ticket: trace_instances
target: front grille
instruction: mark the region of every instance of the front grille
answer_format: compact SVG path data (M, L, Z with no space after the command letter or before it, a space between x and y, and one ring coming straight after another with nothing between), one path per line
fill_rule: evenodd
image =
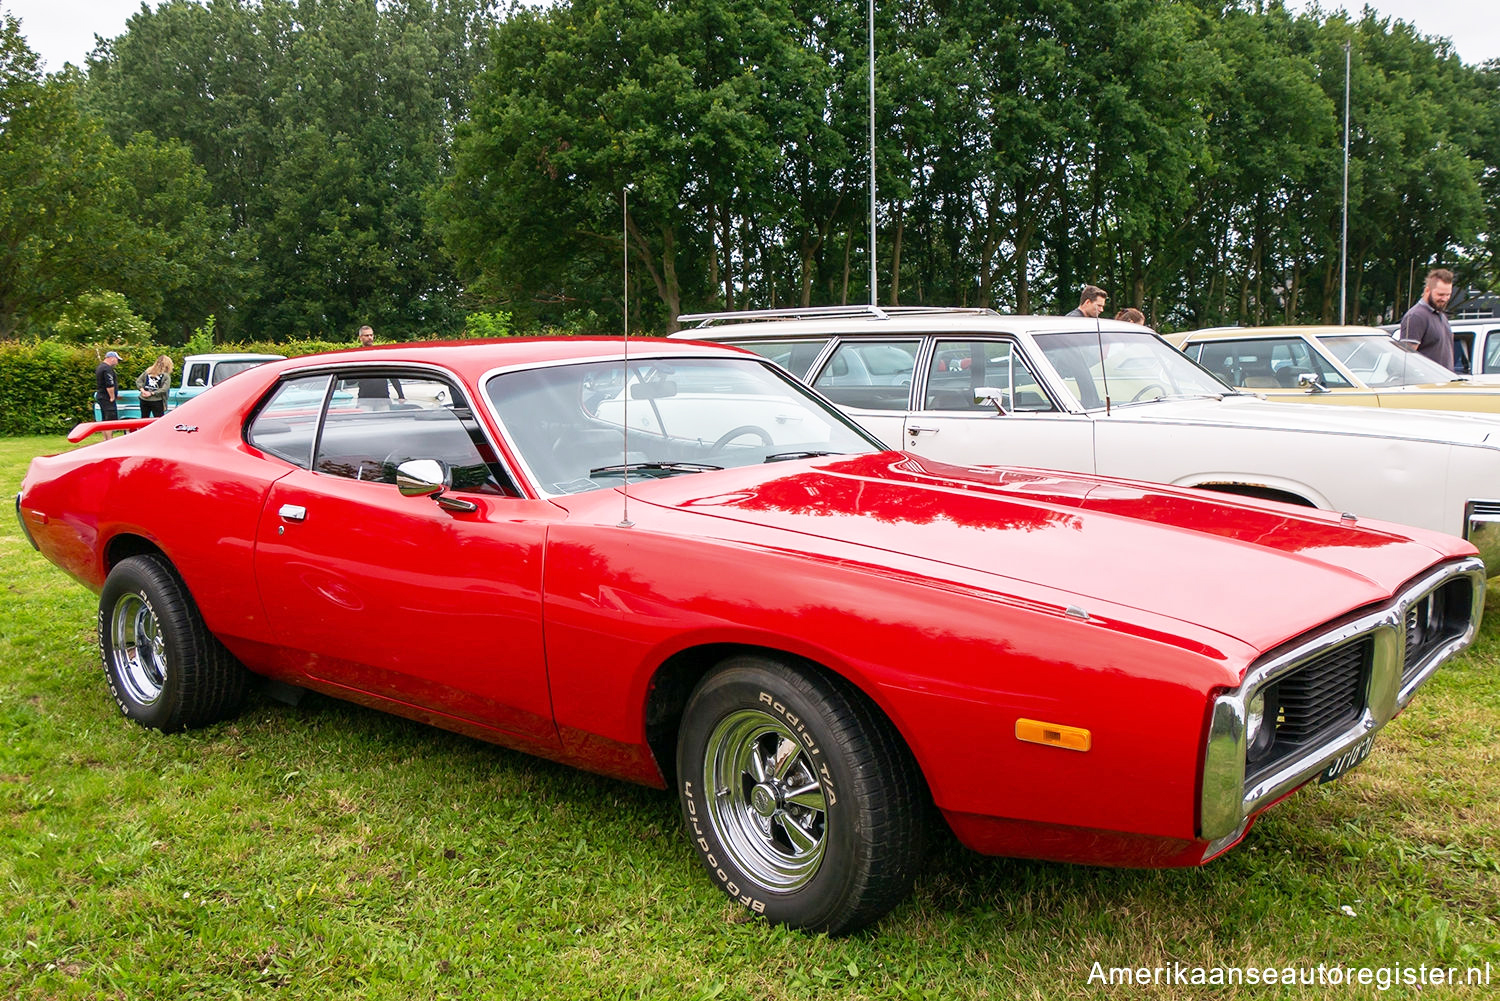
M1366 636L1320 654L1264 686L1267 725L1273 727L1268 740L1259 741L1248 764L1252 776L1267 771L1286 759L1303 753L1321 740L1354 724L1363 712L1373 649L1373 638Z
M1428 656L1443 645L1463 636L1469 628L1472 603L1472 586L1468 580L1455 580L1435 589L1414 602L1408 609L1405 616L1405 645L1402 675L1403 684L1419 673Z

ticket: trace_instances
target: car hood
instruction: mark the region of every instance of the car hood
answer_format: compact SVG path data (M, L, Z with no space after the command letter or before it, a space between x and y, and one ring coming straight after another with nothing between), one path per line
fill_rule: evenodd
M1169 617L1237 639L1262 651L1354 609L1385 601L1404 583L1446 557L1472 552L1462 540L1378 523L1343 521L1336 514L1267 502L1253 502L1132 481L1020 468L969 468L932 462L907 453L887 452L838 460L802 461L661 480L631 488L631 500L704 517L705 523L674 528L708 536L773 545L833 560L853 561L1051 604L1070 606L1107 619L1128 608ZM706 522L711 517L781 534L777 540Z
M1115 406L1107 417L1102 410L1091 413L1098 420L1130 420L1242 427L1410 438L1456 444L1500 447L1500 414L1419 410L1386 409L1362 406L1306 406L1300 403L1275 402L1247 394L1234 394L1219 398L1167 399Z

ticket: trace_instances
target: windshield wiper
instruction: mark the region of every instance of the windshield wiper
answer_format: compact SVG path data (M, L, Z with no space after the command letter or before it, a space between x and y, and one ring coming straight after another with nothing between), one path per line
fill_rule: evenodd
M609 465L594 468L589 471L590 475L614 473L625 473L644 470L654 470L689 473L722 470L723 466L702 463L684 462L642 461L638 462Z
M842 452L827 450L794 450L767 455L763 461L765 463L805 458L847 454Z

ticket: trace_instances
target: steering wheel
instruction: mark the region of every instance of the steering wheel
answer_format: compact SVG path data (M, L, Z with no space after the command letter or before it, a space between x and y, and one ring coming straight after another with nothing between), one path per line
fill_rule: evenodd
M1145 398L1150 394L1154 392L1159 396L1166 395L1165 388L1159 384L1152 383L1144 387L1133 396L1131 402L1136 402Z
M754 435L760 439L761 444L769 448L774 445L774 441L767 431L758 426L746 424L731 429L719 437L709 448L707 454L714 454L722 450L734 440L745 435Z

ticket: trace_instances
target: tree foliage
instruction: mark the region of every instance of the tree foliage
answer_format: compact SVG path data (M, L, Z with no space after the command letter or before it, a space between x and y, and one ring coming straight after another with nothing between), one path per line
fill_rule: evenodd
M1253 0L914 0L876 5L874 195L869 184L867 4L850 0L567 0L495 13L496 0L156 0L77 70L43 78L12 17L0 23L0 336L50 330L65 305L94 290L116 292L167 341L180 343L211 314L227 339L347 338L366 321L391 338L465 331L465 314L508 315L514 328L671 329L679 312L862 302L976 305L1023 313L1068 309L1085 281L1107 288L1114 306L1136 305L1159 327L1338 320L1342 306L1344 46L1351 55L1347 316L1351 322L1392 319L1407 307L1428 267L1455 267L1462 285L1500 285L1500 64L1465 66L1446 43L1369 11L1357 18Z
M124 35L108 42L89 59L89 102L117 139L143 132L180 139L206 171L211 203L225 213L222 230L208 248L224 280L202 291L196 315L216 313L226 336L346 334L367 321L392 338L457 329L462 323L457 284L426 212L424 194L445 172L454 124L467 104L467 89L483 50L474 41L489 20L487 0L209 0L168 0L131 17Z

